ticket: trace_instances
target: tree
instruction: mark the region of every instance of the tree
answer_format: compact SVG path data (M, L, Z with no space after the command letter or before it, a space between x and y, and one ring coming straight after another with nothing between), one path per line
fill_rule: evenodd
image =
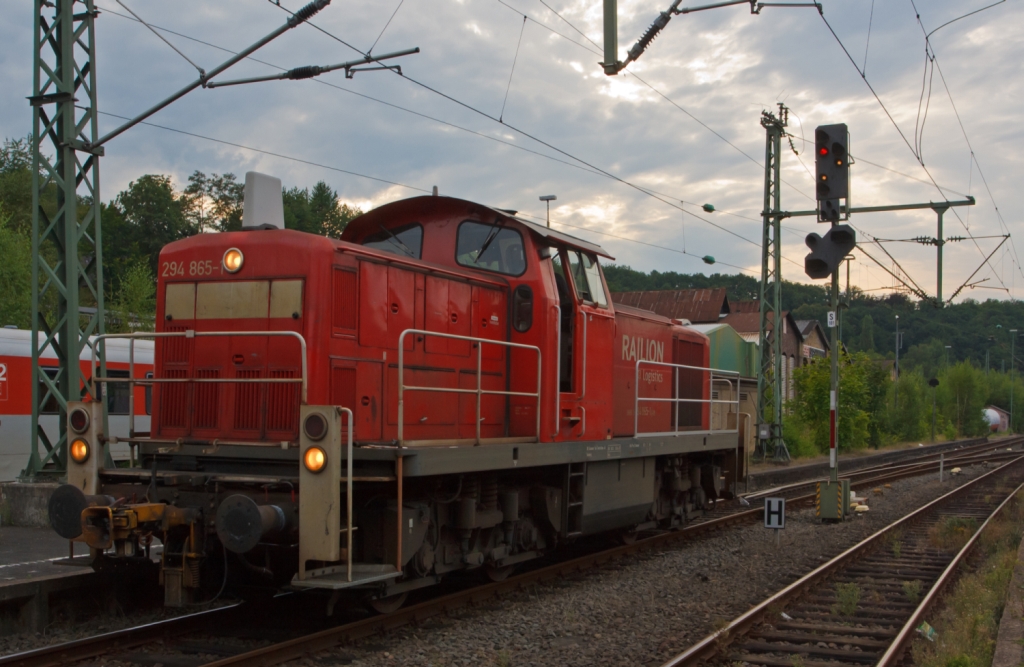
M887 376L864 352L852 355L843 354L840 360L838 442L841 451L863 448L869 444L877 413L877 392L883 396L887 386ZM829 449L829 399L831 384L831 364L824 360L794 369L794 379L796 386L796 397L793 402L793 412L802 425L810 431L814 443L819 451L824 452Z
M121 279L113 298L106 306L107 324L107 333L129 333L135 331L154 331L156 281L145 260L141 260L129 268Z
M0 204L4 207L10 228L30 235L32 208L31 136L22 139L7 139L0 148Z
M860 332L858 339L858 350L865 352L876 352L874 332L874 322L872 317L869 313L862 318Z
M294 187L283 191L284 216L286 228L337 238L341 235L350 220L362 214L361 210L338 202L338 193L323 181L318 181L311 190Z
M116 282L125 278L127 270L139 260L144 259L148 264L152 275L157 275L160 250L167 244L196 233L197 228L186 214L188 201L174 192L169 175L145 175L129 184L128 189L118 194L104 221L105 263L112 264L115 270L111 278Z
M11 216L5 213L2 202L0 202L0 273L0 326L12 324L24 329L31 328L31 240L24 232L13 228L10 224Z
M988 387L982 372L967 361L963 361L947 369L940 377L940 384L938 388L938 400L947 419L955 428L958 436L975 436L984 434L986 430L982 412L988 401Z
M207 175L197 170L189 178L183 194L183 199L185 215L195 227L197 234L209 231L236 231L241 228L244 191L244 183L238 183L235 175L231 173Z

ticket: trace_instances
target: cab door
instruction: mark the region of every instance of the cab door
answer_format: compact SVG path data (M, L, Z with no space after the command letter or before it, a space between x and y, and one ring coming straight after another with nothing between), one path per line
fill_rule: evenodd
M610 301L596 257L576 249L563 248L553 263L561 301L560 340L560 435L565 438L586 439L605 439L611 436L611 369L612 345L614 337L614 315L609 305Z

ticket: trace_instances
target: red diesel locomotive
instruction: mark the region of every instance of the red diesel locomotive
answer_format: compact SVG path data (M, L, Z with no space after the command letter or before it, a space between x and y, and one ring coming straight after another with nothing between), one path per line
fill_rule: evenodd
M93 378L152 386L151 430L116 439L102 434L102 404L87 402L68 406L69 476L50 501L50 520L58 534L90 545L96 565L148 564L152 539L164 544L159 564L167 605L183 604L226 581L355 592L380 610L399 605L408 591L436 583L448 572L479 568L495 579L579 536L617 530L627 539L638 531L682 525L713 498L726 496L743 474L736 404L717 405L712 393L736 381L728 373L709 370L708 339L677 321L612 303L597 258L611 258L598 246L486 206L435 194L384 205L350 222L340 241L282 228L279 180L248 174L243 231L198 235L166 246L160 256L156 333L130 336L156 338L153 379ZM127 440L133 450L133 467L103 469L104 449Z

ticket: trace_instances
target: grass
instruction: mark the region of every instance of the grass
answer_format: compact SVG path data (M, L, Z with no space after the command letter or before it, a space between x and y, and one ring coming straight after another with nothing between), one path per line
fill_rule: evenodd
M903 591L909 602L915 605L919 603L921 596L922 585L920 580L911 580L902 582Z
M913 661L916 667L988 667L991 663L1007 591L1017 559L1017 551L1021 538L1024 517L1023 496L1018 496L1018 504L1005 510L998 520L992 522L982 535L975 556L980 556L975 570L961 578L945 601L943 609L931 624L937 632L936 642L914 642Z
M929 544L945 551L959 551L970 539L978 529L978 523L974 518L952 517L945 517L944 519L930 528L928 534Z
M901 556L903 531L897 528L889 532L889 533L885 538L885 542L892 552L894 557L898 560Z
M833 613L837 613L846 616L851 616L855 613L861 597L861 591L858 584L852 582L850 583L837 583L835 588L836 592L837 601L832 608Z

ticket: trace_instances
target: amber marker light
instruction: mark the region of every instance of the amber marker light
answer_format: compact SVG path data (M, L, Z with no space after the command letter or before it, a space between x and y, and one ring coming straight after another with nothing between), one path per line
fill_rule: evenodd
M244 261L244 257L241 251L236 248L230 248L225 253L222 260L222 263L225 270L230 273L236 273L242 268Z
M306 450L303 458L305 467L312 473L319 473L326 466L326 453L320 446L313 446Z
M70 454L75 463L82 464L89 458L90 452L89 444L83 439L74 439L70 446Z

